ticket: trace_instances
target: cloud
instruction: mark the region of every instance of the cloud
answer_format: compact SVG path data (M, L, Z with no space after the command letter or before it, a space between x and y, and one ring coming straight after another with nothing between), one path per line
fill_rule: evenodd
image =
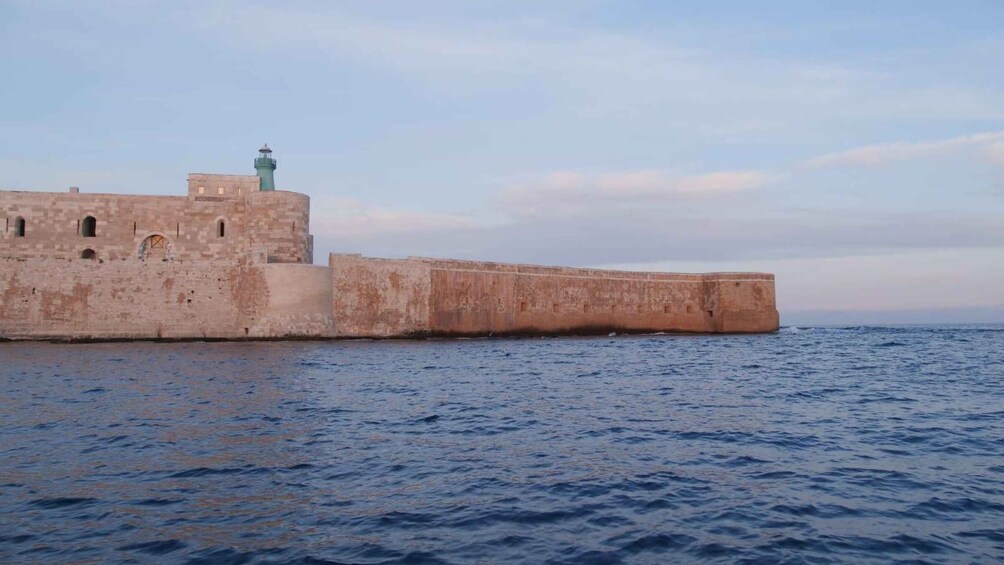
M985 156L994 164L1004 166L1004 142L999 142L988 145L985 149Z
M360 241L375 237L406 237L419 236L431 232L454 231L472 228L476 226L473 220L463 215L396 209L366 204L350 198L315 199L314 207L322 212L316 215L312 227L314 231L327 237L338 239L349 239Z
M670 261L776 260L781 259L834 257L905 250L1004 248L1004 226L995 213L889 213L852 210L751 212L746 214L709 202L707 206L695 208L660 206L626 208L613 205L582 207L574 215L540 207L537 213L510 214L504 221L490 222L480 218L435 215L403 210L366 211L358 216L329 220L312 227L319 239L334 242L333 248L379 256L418 255L518 262L588 266L601 264ZM330 218L328 209L315 207L314 218Z
M719 172L702 175L680 178L675 184L676 190L683 193L711 193L743 191L763 187L777 180L780 176L760 171L733 171L731 172Z
M592 213L597 210L605 210L612 206L619 208L643 207L661 203L677 202L685 198L729 194L763 188L782 176L764 171L723 171L690 176L682 176L661 170L628 170L602 173L587 173L567 171L556 171L509 187L503 193L502 201L508 212L517 215Z
M701 29L691 28L685 33L659 35L616 31L611 28L569 24L560 18L532 17L533 10L498 18L410 14L409 5L368 11L343 4L267 6L247 3L231 5L225 13L198 5L175 15L176 24L190 30L194 21L208 40L241 49L247 46L293 60L301 58L341 67L348 62L406 78L413 93L431 91L438 97L462 97L499 91L500 85L520 84L520 90L504 89L508 96L518 92L552 92L552 96L532 96L537 106L554 96L578 118L606 117L639 118L650 124L664 122L691 131L733 140L769 135L779 138L792 128L806 131L808 117L847 127L848 117L935 116L1001 117L998 91L963 86L909 87L894 83L892 72L806 58L757 57L755 51L712 49ZM670 114L673 119L653 120L651 115Z
M815 168L841 166L861 166L872 167L885 165L892 162L944 155L966 147L983 145L1004 139L1004 131L995 131L956 137L933 142L923 142L919 143L903 142L864 146L845 151L827 154L806 161L805 166Z

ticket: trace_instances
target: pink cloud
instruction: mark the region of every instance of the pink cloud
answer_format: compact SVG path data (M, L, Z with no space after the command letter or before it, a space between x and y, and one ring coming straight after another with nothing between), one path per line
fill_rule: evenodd
M881 166L892 162L947 154L965 147L982 145L1004 139L1004 131L996 131L956 137L937 141L916 143L902 142L864 146L845 151L827 154L807 161L805 165L809 167L858 166Z

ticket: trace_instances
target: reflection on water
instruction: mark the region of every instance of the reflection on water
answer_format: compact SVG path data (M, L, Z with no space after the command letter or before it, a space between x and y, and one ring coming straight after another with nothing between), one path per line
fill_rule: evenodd
M6 527L0 533L0 562L63 561L295 561L309 558L345 562L628 562L782 560L967 562L1004 559L1004 353L1001 327L801 330L762 336L659 336L620 338L311 343L55 344L0 344L0 506Z

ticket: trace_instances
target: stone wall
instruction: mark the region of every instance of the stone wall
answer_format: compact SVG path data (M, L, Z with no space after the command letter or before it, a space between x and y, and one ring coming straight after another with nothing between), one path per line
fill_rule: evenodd
M576 334L616 332L760 332L778 329L773 275L752 273L704 275L626 272L428 259L372 259L354 255L330 255L328 267L299 264L268 263L261 251L229 261L102 261L50 258L0 258L0 339L234 339L335 338L539 334Z
M282 191L263 191L254 193L247 197L248 217L247 229L250 247L265 247L268 251L268 261L279 263L313 263L312 241L309 232L309 197L298 193Z
M429 265L420 261L408 260L370 259L355 255L331 254L328 259L332 284L333 316L336 321L336 335L343 337L385 337L429 334L429 302L431 286Z
M331 283L328 268L307 265L269 264L242 261L119 261L101 262L78 259L0 259L0 339L220 339L325 337L333 334L330 293Z
M678 274L629 272L430 259L385 260L334 254L329 259L333 283L333 308L337 335L344 337L387 337L417 335L446 335L569 334L619 332L752 332L773 331L778 328L773 275L756 273L726 274Z
M259 267L264 275L268 295L262 307L255 309L256 319L250 323L249 336L260 338L322 338L335 336L333 316L332 283L329 267L298 264L264 264Z
M199 173L188 173L188 196L192 198L201 197L226 198L239 198L260 190L260 178L255 175L230 175Z
M312 241L309 232L309 198L305 195L282 191L259 192L243 179L252 177L216 175L191 175L190 185L196 192L188 197L0 191L0 257L73 259L83 257L87 250L93 251L96 259L110 261L137 259L144 242L151 236L164 237L165 256L179 260L232 260L255 249L264 248L270 261L288 263L312 263ZM225 195L198 195L199 182L217 191L223 187ZM88 237L83 228L88 217L96 219L96 229L93 237ZM18 220L25 220L23 237L17 231Z

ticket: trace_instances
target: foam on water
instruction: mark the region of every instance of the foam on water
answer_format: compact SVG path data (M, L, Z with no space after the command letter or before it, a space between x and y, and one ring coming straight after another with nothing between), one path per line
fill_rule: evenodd
M967 563L1004 561L1004 326L789 328L770 336L611 336L594 338L320 343L0 344L0 562L365 563L649 563L688 562Z

